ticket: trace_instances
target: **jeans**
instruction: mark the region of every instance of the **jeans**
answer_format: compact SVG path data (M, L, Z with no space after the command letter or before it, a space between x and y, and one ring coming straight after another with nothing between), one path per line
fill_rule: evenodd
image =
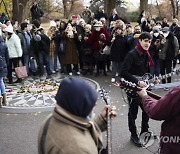
M30 64L30 68L31 72L35 73L37 70L35 64L35 60L33 59L31 59L29 60Z
M5 85L3 79L3 77L0 77L0 96L5 93L6 93L5 89Z
M154 63L154 67L150 67L150 72L153 76L156 75L154 76L159 76L160 72L160 65L159 58L158 57L154 57L153 59Z
M57 54L59 61L61 69L61 72L64 72L65 65L62 63L62 54L58 53Z
M113 77L114 79L117 72L120 76L121 68L122 63L118 62L114 62L113 60L112 65L112 79Z
M48 54L47 54L43 51L39 51L38 54L38 66L39 64L38 68L39 66L40 76L44 75L44 64L46 67L47 73L48 75L52 74L52 72L50 68L50 59Z

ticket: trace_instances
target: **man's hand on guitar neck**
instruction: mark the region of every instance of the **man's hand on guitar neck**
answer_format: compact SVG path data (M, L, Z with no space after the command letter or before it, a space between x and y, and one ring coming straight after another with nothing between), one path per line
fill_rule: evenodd
M140 87L143 88L147 87L147 83L143 81L138 81L137 87L138 86Z

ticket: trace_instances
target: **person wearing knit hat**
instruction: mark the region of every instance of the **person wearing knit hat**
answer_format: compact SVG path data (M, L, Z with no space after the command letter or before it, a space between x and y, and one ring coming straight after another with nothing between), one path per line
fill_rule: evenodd
M51 154L58 153L65 154L69 153L78 154L84 153L85 150L89 154L98 154L98 149L102 149L102 136L101 131L104 131L106 126L106 118L107 107L111 111L109 112L110 116L116 116L116 108L113 106L106 106L103 110L99 116L92 118L92 113L98 97L96 90L86 81L80 78L73 77L69 77L62 80L60 84L59 88L55 97L57 103L54 110L52 114L48 116L41 126L39 133L38 140L38 148L39 154L46 153Z
M9 57L8 74L7 76L9 81L9 84L12 84L13 83L12 70L13 66L14 68L19 66L19 63L22 57L23 51L22 52L21 42L18 36L14 33L12 25L11 24L7 26L4 30L6 34L6 37L5 42L8 48ZM17 83L19 83L23 80L19 78L16 78L18 79L14 82Z

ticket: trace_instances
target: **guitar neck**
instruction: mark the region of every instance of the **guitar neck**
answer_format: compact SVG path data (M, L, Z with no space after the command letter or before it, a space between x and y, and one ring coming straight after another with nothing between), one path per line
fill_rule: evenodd
M107 114L107 148L108 154L112 154L112 133L111 124L112 120L111 122L111 116L110 118L109 114ZM110 111L106 112L109 113L109 112Z
M161 96L156 94L149 91L147 91L147 94L151 97L157 100L158 100L162 97Z
M150 91L146 91L149 96L157 100L158 100L162 97L161 96L154 93ZM139 87L138 88L137 86L137 90L140 91L143 89Z

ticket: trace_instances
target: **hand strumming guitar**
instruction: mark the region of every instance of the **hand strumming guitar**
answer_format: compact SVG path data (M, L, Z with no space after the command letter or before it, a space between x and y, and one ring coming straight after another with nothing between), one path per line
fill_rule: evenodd
M145 88L142 88L142 90L137 92L140 97L143 98L147 96L148 96L148 95Z

